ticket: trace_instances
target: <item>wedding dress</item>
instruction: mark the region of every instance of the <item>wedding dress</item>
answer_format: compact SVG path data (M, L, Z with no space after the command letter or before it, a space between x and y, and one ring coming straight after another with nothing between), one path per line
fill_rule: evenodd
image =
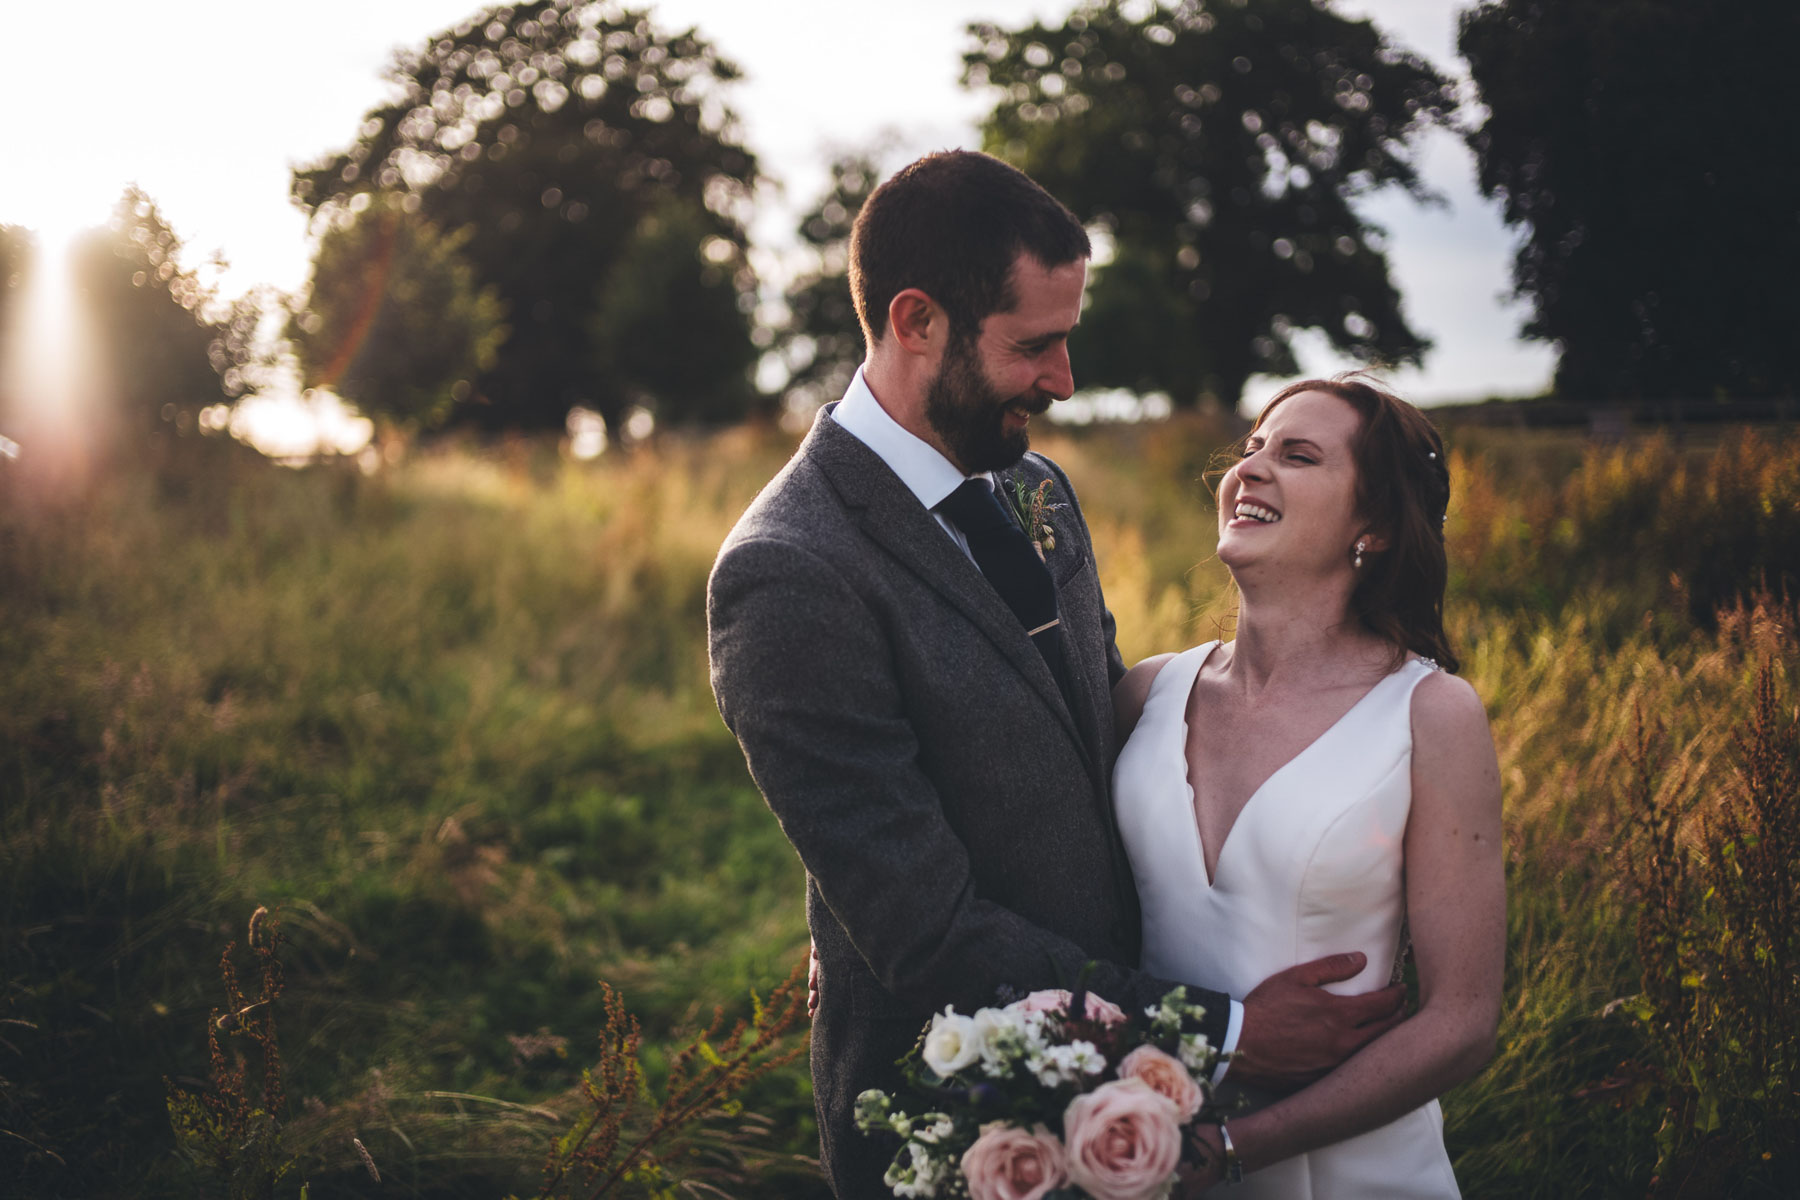
M1413 659L1375 685L1334 725L1267 779L1247 801L1218 851L1215 878L1208 880L1188 776L1186 707L1199 672L1217 641L1177 654L1155 677L1139 722L1118 757L1114 780L1118 820L1141 897L1144 971L1221 990L1240 998L1278 970L1329 954L1360 949L1369 960L1363 973L1328 990L1348 994L1368 992L1388 983L1404 922L1403 840L1411 799L1411 694L1435 667ZM1229 1193L1245 1200L1318 1200L1440 1198L1460 1195L1443 1143L1441 1109L1433 1101L1372 1132L1260 1169ZM1229 1072L1221 1095L1230 1099Z

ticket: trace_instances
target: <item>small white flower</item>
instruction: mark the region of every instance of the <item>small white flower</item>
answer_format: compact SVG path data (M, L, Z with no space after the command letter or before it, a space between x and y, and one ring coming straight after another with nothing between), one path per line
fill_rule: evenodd
M954 1129L953 1121L948 1115L941 1113L929 1113L917 1118L911 1136L915 1141L929 1145L936 1145L953 1133Z
M1091 1075L1103 1073L1107 1067L1106 1059L1092 1043L1082 1040L1077 1040L1066 1047L1068 1064L1072 1070Z
M1025 1061L1027 1068L1043 1087L1054 1088L1068 1081L1059 1064L1048 1050L1041 1053L1034 1054Z
M1077 1080L1082 1074L1100 1074L1106 1069L1105 1059L1090 1042L1078 1040L1067 1045L1047 1047L1028 1058L1027 1067L1044 1087L1055 1087Z
M910 1142L904 1149L909 1160L904 1167L898 1157L884 1175L884 1182L896 1196L909 1199L916 1197L936 1197L938 1185L946 1174L946 1164L934 1161L924 1146Z
M1019 1016L1001 1009L983 1008L976 1013L973 1019L983 1073L991 1078L1002 1078L1010 1074L1013 1066L1027 1054L1028 1046L1025 1025Z
M1181 1036L1179 1043L1179 1056L1182 1063L1192 1071L1202 1070L1208 1065L1212 1057L1212 1049L1208 1040L1204 1034L1195 1033Z

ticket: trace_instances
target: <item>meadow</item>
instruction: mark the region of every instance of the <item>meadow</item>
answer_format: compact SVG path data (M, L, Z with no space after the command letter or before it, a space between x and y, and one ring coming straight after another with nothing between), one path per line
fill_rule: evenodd
M287 471L215 438L162 444L79 495L47 500L0 460L0 1179L8 1196L361 1195L472 1197L538 1194L544 1156L583 1108L579 1074L600 1055L607 982L643 1024L643 1069L654 1087L718 1005L742 1015L805 958L801 873L716 713L707 683L703 599L712 554L737 515L794 446L786 434L751 426L701 438L670 435L581 464L538 442L427 448L369 476L344 463ZM1792 1195L1800 1176L1795 1009L1800 873L1795 606L1800 587L1800 441L1782 428L1682 444L1653 435L1592 447L1575 434L1452 429L1450 631L1493 718L1505 785L1511 943L1498 1056L1443 1103L1458 1173L1470 1197ZM1043 436L1081 491L1127 662L1228 630L1231 606L1203 476L1228 431L1199 417ZM284 1072L277 1182L230 1180L177 1154L167 1096L209 1078L207 1024L227 1002L219 959L230 943L249 982L248 919L262 905L280 922L285 989L270 1010ZM700 1125L662 1172L641 1172L626 1193L665 1194L686 1178L744 1197L822 1197L804 1058L762 1077ZM225 1065L256 1048L225 1038Z

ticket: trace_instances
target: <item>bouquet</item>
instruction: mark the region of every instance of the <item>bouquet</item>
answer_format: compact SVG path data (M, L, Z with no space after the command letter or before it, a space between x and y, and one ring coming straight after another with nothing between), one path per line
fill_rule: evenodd
M1036 992L1014 1003L964 1016L949 1007L933 1017L916 1048L901 1061L908 1112L882 1090L865 1091L857 1100L856 1122L865 1135L897 1134L903 1142L883 1181L897 1197L968 1197L974 1200L1143 1200L1169 1194L1182 1153L1185 1127L1211 1112L1210 1077L1219 1056L1196 1027L1204 1012L1179 986L1138 1017L1085 990Z

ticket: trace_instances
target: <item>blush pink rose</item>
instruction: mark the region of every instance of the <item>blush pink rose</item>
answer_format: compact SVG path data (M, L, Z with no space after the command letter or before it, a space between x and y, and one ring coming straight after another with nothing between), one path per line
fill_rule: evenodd
M1120 1079L1137 1078L1175 1104L1180 1123L1186 1123L1194 1117L1204 1103L1204 1094L1187 1069L1180 1061L1153 1046L1143 1045L1129 1053L1117 1066Z
M997 1123L984 1127L976 1142L964 1153L961 1164L972 1200L1035 1200L1068 1182L1066 1159L1062 1144L1041 1123L1028 1130Z
M1069 1178L1096 1200L1146 1200L1167 1195L1180 1156L1181 1144L1176 1105L1141 1079L1116 1080L1075 1098L1065 1111L1064 1126Z
M1031 993L1024 999L1007 1006L1008 1011L1029 1013L1034 1012L1060 1013L1064 1011L1072 999L1072 993L1064 989L1047 989ZM1086 996L1086 1019L1109 1025L1115 1025L1126 1021L1126 1014L1115 1004L1089 991Z

